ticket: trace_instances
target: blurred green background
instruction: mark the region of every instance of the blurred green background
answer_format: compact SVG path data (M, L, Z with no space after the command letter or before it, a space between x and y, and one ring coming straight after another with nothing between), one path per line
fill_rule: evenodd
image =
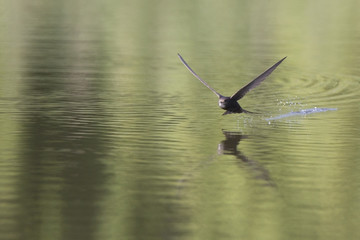
M359 239L360 203L359 149L360 29L359 1L286 1L282 0L228 1L177 1L173 0L95 1L8 1L0 1L0 177L0 239L278 239ZM251 91L239 103L247 110L262 113L258 115L237 114L222 116L215 96L186 70L177 57L180 52L191 67L215 89L229 96L283 57L288 57L262 85ZM337 108L332 111L277 120L269 122L267 118L314 107Z

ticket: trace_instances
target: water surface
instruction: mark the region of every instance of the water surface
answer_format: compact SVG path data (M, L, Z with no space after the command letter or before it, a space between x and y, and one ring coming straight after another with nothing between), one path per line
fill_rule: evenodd
M0 190L0 239L298 239L359 239L360 203L359 101L360 85L359 19L357 2L320 1L292 3L280 0L275 2L247 1L211 2L193 1L107 1L103 2L37 1L1 2L0 41L0 121L1 125ZM217 107L217 98L185 69L176 56L179 51L193 69L215 89L229 96L283 57L289 56L264 83L252 91L240 102L242 107L261 114L233 114L221 117L223 111ZM334 111L314 111L314 109L330 109Z

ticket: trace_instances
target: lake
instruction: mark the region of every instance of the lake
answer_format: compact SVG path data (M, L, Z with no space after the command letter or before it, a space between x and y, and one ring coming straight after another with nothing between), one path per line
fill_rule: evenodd
M360 127L360 18L358 1L234 1L144 1L50 1L36 0L32 1L3 1L0 5L0 152L0 239L39 240L48 239L252 239L256 240L303 239L360 239ZM191 67L219 93L230 96L282 58L288 56L268 78L239 101L243 108L257 114L231 114L223 116L216 96L190 74L176 54L181 54Z

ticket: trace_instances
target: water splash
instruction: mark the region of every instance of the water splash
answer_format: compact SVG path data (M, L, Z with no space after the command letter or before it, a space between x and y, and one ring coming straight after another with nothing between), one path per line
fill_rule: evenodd
M271 117L264 120L269 121L276 120L285 118L290 117L301 115L305 115L322 112L331 111L335 111L338 109L336 108L321 108L313 107L315 108L301 110L299 111L292 112L280 115L275 117Z

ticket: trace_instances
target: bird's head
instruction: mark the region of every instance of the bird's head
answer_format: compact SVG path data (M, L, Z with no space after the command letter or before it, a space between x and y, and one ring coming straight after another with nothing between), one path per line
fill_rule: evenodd
M219 99L218 103L220 108L225 109L226 109L230 100L230 97L225 97L221 96Z

